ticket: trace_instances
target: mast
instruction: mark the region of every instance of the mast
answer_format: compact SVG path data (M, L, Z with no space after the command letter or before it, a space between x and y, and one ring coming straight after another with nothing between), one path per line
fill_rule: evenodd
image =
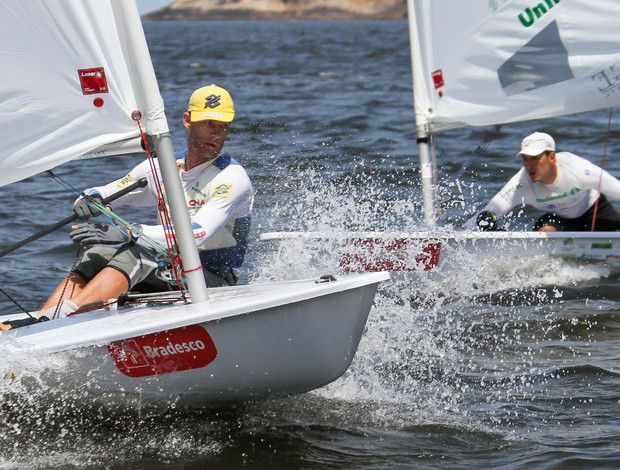
M178 173L174 151L164 111L163 104L144 34L138 10L134 1L119 0L114 4L119 10L121 19L125 22L127 39L133 53L132 66L140 84L144 104L147 109L141 110L147 119L146 132L152 139L159 164L177 239L179 244L180 254L184 268L189 292L192 303L207 301L208 296L200 260L191 225L191 220L185 204L185 198Z
M419 152L419 156L421 176L421 181L423 201L423 213L425 226L429 229L435 228L437 219L436 196L437 190L436 180L435 161L432 155L432 150L431 141L432 135L427 129L425 124L417 126L417 141Z
M434 157L432 153L432 143L431 122L428 115L432 110L432 102L429 96L429 87L428 78L424 76L424 61L421 29L425 24L422 10L417 12L413 0L407 0L410 41L413 84L414 106L417 134L416 141L418 145L423 203L424 225L429 229L436 228L437 210L436 204L437 194L436 169ZM419 30L418 22L422 22Z

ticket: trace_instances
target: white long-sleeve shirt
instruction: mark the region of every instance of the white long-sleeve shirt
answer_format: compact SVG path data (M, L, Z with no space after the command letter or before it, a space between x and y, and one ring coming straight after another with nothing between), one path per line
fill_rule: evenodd
M254 193L249 177L242 166L228 155L221 155L216 159L185 171L183 167L184 151L177 154L177 164L189 214L191 218L195 240L205 267L216 269L240 266L245 252L250 225L250 214L252 209ZM145 207L157 207L158 200L153 172L149 161L144 161L131 170L126 176L103 186L92 188L87 193L95 191L105 198L142 178L147 178L148 184L129 193L112 202L113 209L122 206ZM142 232L148 237L166 246L166 234L163 225L147 225L141 224ZM155 164L158 170L157 160Z
M547 213L552 213L565 218L575 218L584 214L596 201L601 193L613 200L620 200L620 181L604 170L585 159L568 152L559 152L555 154L558 171L556 180L550 184L545 184L533 182L523 167L508 182L487 204L482 210L492 211L499 217L503 216L515 207L528 205ZM463 224L465 228L474 228L476 224L476 215Z

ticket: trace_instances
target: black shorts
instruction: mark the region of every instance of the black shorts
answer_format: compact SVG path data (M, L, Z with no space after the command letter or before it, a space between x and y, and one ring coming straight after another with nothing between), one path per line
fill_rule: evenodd
M576 218L564 218L551 213L547 213L540 217L534 225L533 230L538 230L544 226L553 226L559 231L592 231L592 221L596 204L595 204L582 215ZM609 202L604 195L601 195L598 202L594 231L620 231L620 214Z

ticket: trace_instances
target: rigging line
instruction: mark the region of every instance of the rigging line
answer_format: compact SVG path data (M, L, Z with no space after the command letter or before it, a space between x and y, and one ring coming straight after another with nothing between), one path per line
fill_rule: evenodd
M449 198L443 203L445 208L446 207L457 201L462 200L462 192L460 182L460 180L463 175L469 168L485 151L494 140L501 129L501 124L494 125L493 130L488 132L483 140L476 148L473 153L473 156L464 164L456 175L450 178L448 185L450 187L454 187L458 188L459 193L458 195L454 194L454 190L450 190ZM445 218L445 213L441 216Z
M81 192L81 191L76 188L69 183L58 176L51 170L47 170L46 173L54 180L64 188L72 194L75 195L79 196Z
M599 192L599 197L596 201L594 205L591 227L591 232L594 232L595 228L595 224L598 210L598 206L600 198L603 173L605 167L608 144L611 129L612 115L613 108L609 108L608 118L608 122L604 142L604 146L602 158L601 163L601 171L600 173L597 191Z
M161 184L161 180L158 169L153 158L153 154L150 150L148 143L147 137L141 125L141 114L139 111L135 111L132 115L132 119L137 123L149 164L154 177L154 185L155 185L158 202L158 209L161 221L166 235L166 239L169 246L170 252L172 252L172 244L176 244L176 238L174 233L172 230L172 225L170 217L168 213L163 194L163 189Z
M164 231L166 235L165 237L170 255L174 252L173 247L176 244L176 237L172 227L172 223L168 213L163 194L163 189L161 184L161 180L158 169L152 157L152 153L149 148L147 139L141 125L141 116L137 116L133 118L137 123L145 149L151 170L154 176L154 180L158 201L158 210Z
M130 228L132 232L138 235L140 239L156 252L167 257L169 256L168 250L161 244L147 236L133 224L125 220L106 206L96 200L93 200L89 203L96 208L107 220L115 225ZM148 248L140 245L143 249Z
M141 231L136 229L134 225L126 221L115 213L106 205L100 202L97 199L87 200L87 204L100 211L109 222L126 227L130 227L132 231L140 235L140 238L154 250L159 253L168 256L168 251L159 243L144 235ZM70 184L54 174L51 170L47 170L47 174L68 190L77 194L81 194L81 191L77 189Z
M3 289L0 286L0 292L6 296L10 301L25 313L31 318L35 318L21 305L10 295Z
M131 114L132 119L136 122L153 176L158 202L158 212L163 227L168 250L168 254L171 266L171 270L174 276L176 284L180 291L183 292L184 283L182 282L180 274L183 270L182 261L178 252L175 248L178 244L168 209L163 195L163 191L158 169L152 157L153 155L149 148L147 136L142 127L141 122L142 113L137 110Z
M501 125L495 125L492 131L488 133L480 145L478 145L474 151L472 158L465 164L462 167L452 180L455 181L461 178L462 176L469 168L484 152L488 147L495 139L496 134L498 134L501 129Z
M69 284L71 275L77 263L80 253L82 249L82 245L79 243L76 254L74 258L71 266L69 270L69 274L66 278L61 292L59 298L58 302L55 308L51 319L58 319L60 315L60 308L62 304L66 290Z

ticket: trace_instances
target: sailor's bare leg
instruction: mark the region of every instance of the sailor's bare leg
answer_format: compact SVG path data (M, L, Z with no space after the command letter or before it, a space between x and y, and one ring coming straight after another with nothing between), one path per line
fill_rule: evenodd
M89 282L82 288L70 300L79 307L91 303L105 301L117 297L121 294L127 292L129 288L129 283L127 277L119 271L113 268L105 267Z
M72 272L66 279L59 284L55 290L41 308L42 311L54 306L58 305L59 302L64 299L68 299L72 300L86 287L87 283L85 279L79 274ZM63 296L61 300L61 295Z
M61 300L67 299L72 301L78 307L91 303L106 301L111 298L115 298L128 290L129 284L127 279L124 274L113 268L106 267L99 272L88 284L81 276L76 273L71 273L66 280L61 283L55 290L40 310L43 311L50 308L55 308ZM11 329L11 325L0 324L0 331L7 331Z

